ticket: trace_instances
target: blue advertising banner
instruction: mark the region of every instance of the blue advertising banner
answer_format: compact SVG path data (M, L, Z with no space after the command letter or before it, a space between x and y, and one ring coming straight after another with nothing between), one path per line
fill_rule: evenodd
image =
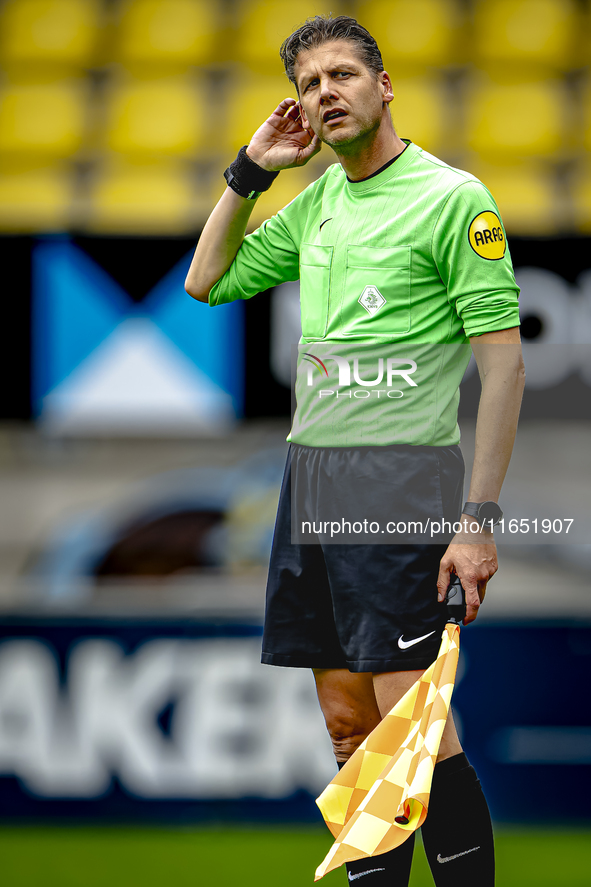
M317 821L314 800L334 774L335 767L309 670L260 666L260 626L221 621L65 618L47 619L15 616L4 620L0 630L0 815L4 820L47 819L197 821L205 819ZM591 788L591 717L587 690L591 677L591 624L495 624L485 623L462 630L462 651L453 707L467 754L478 770L495 818L504 821L567 821L588 818L587 796Z
M164 433L181 434L222 431L244 412L244 337L243 306L241 302L214 311L190 298L183 287L191 255L184 256L138 303L131 299L119 284L84 251L63 236L39 242L33 250L32 271L32 395L34 410L49 430L58 433Z

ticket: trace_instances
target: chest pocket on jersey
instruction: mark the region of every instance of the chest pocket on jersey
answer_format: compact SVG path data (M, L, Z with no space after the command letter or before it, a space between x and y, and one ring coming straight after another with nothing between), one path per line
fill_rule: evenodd
M403 246L384 248L354 245L349 245L347 249L347 265L345 287L341 312L343 335L348 336L388 336L409 332L411 323L411 246Z
M326 335L328 320L330 276L333 256L333 246L301 243L300 256L300 291L302 334L304 338L322 338Z

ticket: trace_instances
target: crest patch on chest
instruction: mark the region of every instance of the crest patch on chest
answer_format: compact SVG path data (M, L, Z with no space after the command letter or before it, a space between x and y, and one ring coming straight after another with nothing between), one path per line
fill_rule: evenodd
M382 295L377 287L372 285L367 285L358 300L359 304L373 317L386 303L386 299Z

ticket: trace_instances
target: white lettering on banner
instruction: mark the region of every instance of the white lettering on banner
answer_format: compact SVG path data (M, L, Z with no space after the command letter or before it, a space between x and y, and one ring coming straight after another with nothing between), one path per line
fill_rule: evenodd
M260 664L260 639L256 639L182 640L157 639L146 643L128 656L114 640L79 640L69 657L66 687L60 691L56 656L45 643L33 640L11 640L0 644L0 775L16 775L32 793L44 797L97 797L108 791L114 774L128 791L140 797L164 798L285 797L302 788L316 794L334 776L334 763L309 671L273 669ZM158 726L158 715L173 702L170 736Z
M56 660L49 648L44 644L28 640L6 642L0 646L0 772L18 775L31 788L39 783L39 777L47 768L48 751L53 741L52 733L59 721L60 711Z
M588 270L579 277L576 286L572 287L560 276L548 270L532 267L523 267L516 270L516 280L521 289L519 300L521 321L523 326L523 351L526 370L526 388L541 390L560 384L572 374L578 374L587 384L591 384L591 278ZM535 325L533 329L527 330L533 321Z

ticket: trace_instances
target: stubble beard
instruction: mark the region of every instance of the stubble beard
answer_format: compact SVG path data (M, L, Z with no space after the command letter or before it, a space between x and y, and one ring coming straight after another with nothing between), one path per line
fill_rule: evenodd
M357 132L341 139L337 138L333 139L319 136L320 140L338 154L347 155L355 154L368 144L371 144L380 128L381 122L381 116L379 119L360 123Z

